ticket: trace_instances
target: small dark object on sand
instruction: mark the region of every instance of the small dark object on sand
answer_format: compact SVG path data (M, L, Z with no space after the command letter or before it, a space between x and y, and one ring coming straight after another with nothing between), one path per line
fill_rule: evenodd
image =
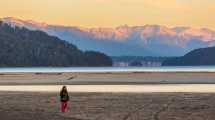
M73 76L71 77L70 77L66 80L71 80L77 77L78 76Z
M46 73L39 72L35 73L35 75L62 75L62 73Z

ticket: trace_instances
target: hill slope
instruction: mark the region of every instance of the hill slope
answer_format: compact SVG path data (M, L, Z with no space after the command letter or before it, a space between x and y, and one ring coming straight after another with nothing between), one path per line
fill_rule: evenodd
M164 61L162 65L165 66L192 66L209 65L215 65L215 57L214 55L215 51L215 47L211 47L207 48L202 48L194 50L185 55L184 56L172 59L167 59L169 60Z
M109 57L102 53L94 52L84 52L80 50L75 46L54 36L50 36L47 34L43 32L39 31L31 31L25 28L13 27L0 21L0 42L1 40L0 49L0 67L21 67L44 66L62 66L66 67L71 66L110 66L112 65L112 61Z

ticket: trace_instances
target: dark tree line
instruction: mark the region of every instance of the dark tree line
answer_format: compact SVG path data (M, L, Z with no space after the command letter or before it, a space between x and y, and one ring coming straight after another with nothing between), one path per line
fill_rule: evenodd
M59 66L63 67L76 66L111 66L112 62L111 58L102 53L90 51L84 52L80 50L75 46L74 45L53 36L49 36L49 35L43 32L39 31L32 31L25 28L13 27L0 21L0 67L22 67L45 66L55 66L55 67Z

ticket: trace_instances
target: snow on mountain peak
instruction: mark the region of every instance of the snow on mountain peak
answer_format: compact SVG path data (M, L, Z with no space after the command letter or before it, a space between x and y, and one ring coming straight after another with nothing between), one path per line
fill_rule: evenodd
M214 41L215 39L215 33L211 31L207 30L207 31L204 29L197 29L193 28L189 28L179 33L179 36L182 36L188 38L186 39L197 38L202 40L203 41L207 41L205 42L210 41Z
M25 26L25 22L19 19L12 17L4 17L6 18L1 18L2 22L6 23L14 27L16 26L21 27Z
M193 28L189 27L181 27L169 28L165 26L159 25L148 25L136 27L131 27L127 25L123 25L115 28L87 28L75 27L81 31L91 35L92 36L98 39L109 40L107 39L118 40L124 40L132 36L132 33L136 34L138 33L140 38L145 39L152 36L164 36L179 37L183 39L199 38L200 40L205 41L214 41L215 39L215 32L206 28L198 29ZM49 25L45 23L37 22L36 22L32 20L22 20L17 18L11 17L4 17L6 18L2 18L2 21L13 26L25 27L29 29L35 30L42 30L46 32L47 31L46 29Z
M145 24L144 29L142 33L143 34L147 35L145 34L159 35L168 35L173 36L177 34L175 31L173 31L167 27L166 26L156 25L146 25Z
M119 26L121 27L111 28L93 28L85 29L81 28L81 30L84 30L82 31L89 33L87 34L91 34L94 37L98 39L104 40L111 39L118 40L122 40L127 38L129 34L129 28L124 26Z
M4 17L6 18L1 18L1 19L3 22L8 24L14 27L16 26L19 27L25 27L29 29L33 29L32 30L44 28L48 26L48 24L44 23L36 22L32 20L24 20L12 17Z

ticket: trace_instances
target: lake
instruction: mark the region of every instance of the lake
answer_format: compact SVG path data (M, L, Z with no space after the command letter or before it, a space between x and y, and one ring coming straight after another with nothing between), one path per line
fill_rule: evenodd
M215 72L215 66L172 66L170 67L24 67L6 68L0 68L0 72L38 72L91 72L99 73L114 72Z
M161 84L159 85L67 85L67 88L69 92L95 92L102 93L107 92L116 93L120 92L131 93L146 93L157 92L161 93L170 92L180 92L187 93L185 92L200 93L215 93L215 84L165 84ZM62 87L62 85L24 85L20 85L18 86L2 86L0 87L0 91L23 92L59 92Z

